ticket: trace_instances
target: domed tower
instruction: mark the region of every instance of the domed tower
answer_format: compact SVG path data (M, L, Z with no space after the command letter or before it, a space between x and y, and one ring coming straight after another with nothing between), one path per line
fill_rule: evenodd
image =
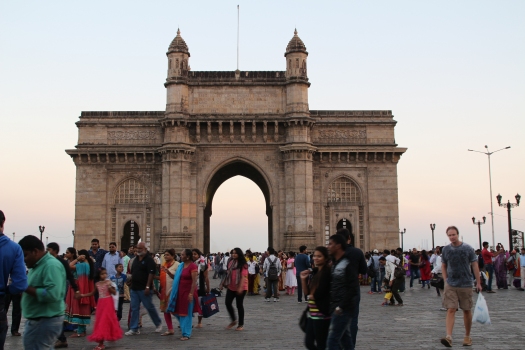
M175 113L184 113L187 109L188 94L187 79L188 72L190 69L188 61L190 56L187 44L181 36L178 28L176 37L172 41L166 54L168 58L168 72L165 86L167 89L167 97L166 114Z
M286 60L287 96L287 104L286 111L288 115L298 113L308 116L309 114L308 97L308 89L309 85L307 74L307 66L306 62L308 54L304 42L299 38L297 30L295 29L293 38L289 42L286 48L285 56Z
M306 47L295 29L293 38L289 41L284 55L286 59L286 144L280 147L283 157L285 178L287 179L285 191L285 199L294 205L286 209L285 226L288 230L288 234L294 247L300 242L314 240L315 234L313 230L314 224L314 212L313 205L314 199L313 186L313 154L316 150L311 141L311 131L314 121L310 116L308 101L308 89L310 84L307 77L306 62L308 54Z
M299 38L297 30L295 29L293 38L289 42L287 46L285 54L287 65L287 69L286 71L287 77L307 77L307 67L306 62L308 54L306 47L303 41Z

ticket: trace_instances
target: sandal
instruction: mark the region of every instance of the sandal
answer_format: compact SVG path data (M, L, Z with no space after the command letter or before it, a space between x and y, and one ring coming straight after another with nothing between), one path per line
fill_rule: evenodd
M241 325L237 327L236 330L237 331L242 331L244 327Z
M161 336L165 336L174 335L174 332L167 331L162 334L161 335Z
M105 348L105 346L103 345L101 346L99 345L94 348L92 349L95 350L104 350Z
M189 337L181 337L180 340L182 341L186 341L190 339Z
M201 328L204 326L200 323L195 327L197 328Z
M84 333L75 333L71 335L70 334L69 338L79 338L84 337L87 335Z
M226 329L230 329L234 327L236 324L237 326L237 321L234 321L230 323L226 328Z

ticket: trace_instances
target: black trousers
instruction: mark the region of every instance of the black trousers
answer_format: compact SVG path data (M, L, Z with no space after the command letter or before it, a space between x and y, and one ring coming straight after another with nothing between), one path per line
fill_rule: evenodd
M124 296L119 296L118 306L117 313L117 319L120 321L122 318L123 305L124 301Z
M4 350L4 345L6 338L8 328L7 319L6 313L3 307L1 308L0 309L0 350ZM0 305L4 303L4 295L0 295Z
M240 295L236 292L229 289L227 291L225 302L226 307L232 321L236 321L235 313L232 304L234 299L235 299L239 317L238 322L238 326L243 326L244 322L244 310L243 301L247 291L243 291Z
M312 350L326 350L326 344L329 331L330 323L330 319L326 320L314 320L308 317L307 322L307 326L304 343L307 349Z
M302 302L303 293L302 286L302 282L300 276L296 276L297 282L297 294L298 302ZM306 302L307 298L307 296L305 293L304 295L304 299Z
M9 307L12 301L13 306L12 313L11 334L19 332L19 328L20 326L22 313L21 312L21 302L22 294L6 294L4 300L4 309L6 314L8 313Z
M400 287L404 281L404 277L400 277L402 278L398 278L394 279L393 283L391 287L391 292L392 290L393 295L390 300L391 305L392 304L395 303L394 298L396 299L399 304L403 304L403 301L400 295L398 289L399 291Z

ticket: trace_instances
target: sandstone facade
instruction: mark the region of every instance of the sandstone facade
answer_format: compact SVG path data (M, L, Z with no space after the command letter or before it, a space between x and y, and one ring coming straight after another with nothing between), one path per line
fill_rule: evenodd
M136 243L139 238L149 243L154 251L170 248L198 247L208 252L213 197L219 186L232 176L241 175L254 180L264 194L268 219L268 241L272 247L297 250L302 243L312 247L325 244L329 235L342 225L351 228L356 238L356 246L366 250L399 246L397 163L406 149L397 147L394 136L395 121L391 111L310 110L308 103L307 50L296 31L285 51L286 71L191 71L188 64L190 53L179 31L168 49L167 102L166 111L134 112L82 112L78 122L79 138L76 149L65 151L72 157L77 169L76 186L75 237L77 247L88 247L91 239L97 237L105 247L112 240L125 247L131 242Z

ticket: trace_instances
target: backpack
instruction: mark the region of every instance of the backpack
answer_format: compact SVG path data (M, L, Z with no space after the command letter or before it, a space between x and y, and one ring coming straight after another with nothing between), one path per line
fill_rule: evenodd
M270 260L270 265L268 271L268 280L273 281L278 280L278 272L276 264L277 258L275 258L273 262ZM267 258L270 259L269 257Z
M373 257L373 256L369 258L373 261L372 262L371 265L368 267L367 272L368 277L374 278L376 277L375 264Z

